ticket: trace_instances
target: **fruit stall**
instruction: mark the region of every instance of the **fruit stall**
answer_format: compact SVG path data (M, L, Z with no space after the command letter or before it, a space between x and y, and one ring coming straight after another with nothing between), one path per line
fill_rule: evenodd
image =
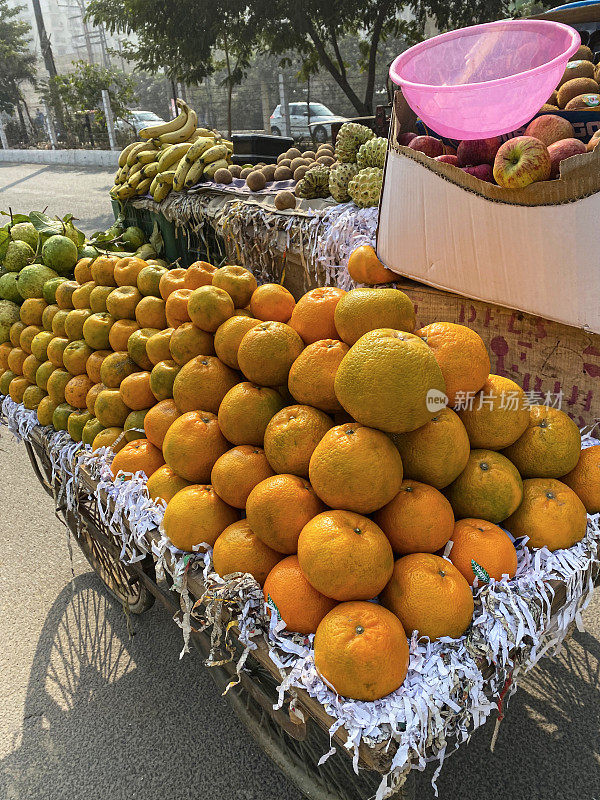
M146 131L121 154L114 187L115 225L86 238L70 215L14 214L0 232L0 423L26 446L32 466L71 535L126 614L142 614L158 599L182 628L182 655L195 645L218 685L262 748L306 796L321 800L413 797L413 772L434 763L433 785L448 756L491 718L498 726L523 675L562 647L592 596L600 571L600 441L597 435L600 334L598 311L587 299L597 278L588 268L598 226L591 226L585 248L577 237L598 211L598 137L586 129L577 140L574 124L559 112L574 99L570 65L594 59L569 26L514 20L443 35L406 51L391 68L398 86L388 142L357 122L343 125L333 146L280 152L275 164L236 165L233 145L216 132L198 128L195 112L181 101L177 119ZM444 104L415 99L411 91L448 88L439 75L423 86L413 80L434 47L461 47L485 54L485 69L500 69L494 47L505 36L511 38L509 76L552 63L520 118L507 99L502 122L460 104L470 129L427 118ZM564 273L519 238L563 214L568 249L558 250ZM494 219L481 235L465 223L477 203ZM478 60L461 58L477 87L493 80ZM463 74L453 88L469 86Z

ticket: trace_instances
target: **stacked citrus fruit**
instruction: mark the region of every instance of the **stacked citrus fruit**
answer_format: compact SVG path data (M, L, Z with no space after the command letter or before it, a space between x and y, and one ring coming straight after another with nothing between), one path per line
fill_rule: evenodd
M297 300L279 284L261 284L244 268L198 262L186 270L129 258L102 257L78 262L74 280L59 284L52 302L26 300L11 331L11 345L0 348L0 392L37 411L39 419L96 448L114 447L113 474L145 472L150 497L166 504L163 526L172 543L185 552L212 546L215 570L221 575L249 572L263 587L268 608L293 632L314 635L315 662L322 674L341 694L366 701L383 696L403 683L408 663L407 636L460 637L468 628L474 611L473 586L517 573L517 556L512 537L528 536L531 547L565 548L584 537L588 513L600 511L600 447L580 452L580 432L567 415L554 408L528 405L521 389L507 378L490 374L490 360L480 336L465 326L440 321L417 330L414 307L404 292L391 288L316 288Z

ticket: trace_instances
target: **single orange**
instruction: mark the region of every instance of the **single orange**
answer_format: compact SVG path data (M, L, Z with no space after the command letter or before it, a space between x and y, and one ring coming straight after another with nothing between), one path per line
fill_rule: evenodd
M193 290L182 288L171 292L168 297L165 304L165 313L168 326L176 328L186 322L190 322L190 316L188 312L188 302Z
M22 330L19 339L19 346L28 354L32 353L31 347L33 339L38 335L36 334L43 332L41 327L33 325L29 325Z
M560 410L542 405L531 405L528 426L520 437L511 445L502 451L517 468L523 478L544 477L559 478L575 468L581 451L581 435L576 423Z
M237 370L239 369L238 352L240 344L245 334L257 324L256 320L250 316L244 316L234 315L221 324L215 333L214 338L214 349L221 360L230 367Z
M249 382L241 382L232 387L222 399L218 412L219 424L226 438L235 445L247 444L262 447L266 428L271 418L284 407L284 402L280 394L274 389L255 385Z
M64 309L60 309L56 306L58 310L52 315L51 330L57 336L66 337L65 324L69 311Z
M99 350L105 350L110 349L110 343L109 334L114 321L113 317L106 312L99 312L93 314L85 320L83 327L83 337L85 341L92 349Z
M156 404L157 401L150 388L150 373L145 371L135 372L130 375L125 377L121 383L119 389L123 401L130 409L135 410L147 409Z
M83 326L86 320L92 315L92 311L88 308L84 308L80 309L74 309L67 314L64 323L65 334L71 341L83 339Z
M568 474L560 479L575 492L581 500L586 508L588 514L596 514L600 512L600 445L594 445L581 451L577 464Z
M82 258L77 263L74 269L74 279L81 285L92 280L91 270L92 258Z
M99 421L107 428L112 427L117 427L122 428L131 409L125 405L117 389L104 389L98 393L95 401L94 410L94 414Z
M253 292L250 302L250 310L256 319L283 323L287 323L292 315L295 305L295 301L293 295L281 285L272 283L268 283L260 286Z
M18 375L23 375L23 365L28 355L24 350L19 347L14 347L8 355L8 369ZM61 356L60 363L54 363L59 358L51 359L54 366L62 366L62 351Z
M141 328L153 328L159 330L167 328L167 320L165 310L165 301L161 298L150 296L142 297L135 309L135 318Z
M47 347L53 336L51 332L43 330L34 337L31 342L31 353L39 360L43 362L47 360ZM2 351L2 345L0 345L0 354ZM0 369L1 367L1 357L0 355ZM10 343L4 343L8 345Z
M191 551L201 544L213 546L221 533L239 518L239 513L221 500L210 485L190 485L176 493L167 506L163 519L163 526L165 534L178 549L185 551Z
M33 384L36 384L36 377L37 369L41 366L42 362L37 359L33 354L29 354L23 363L22 369L23 371L23 376L27 378L28 381Z
M484 448L490 450L500 450L514 443L525 431L529 425L530 411L524 391L513 381L505 377L489 374L481 390L467 401L462 408L456 410L467 431L472 448Z
M65 397L65 401L75 408L80 409L84 409L87 407L86 402L86 398L89 390L94 386L86 374L81 374L72 377L66 385L64 391Z
M92 450L97 450L101 448L106 447L113 449L116 454L128 444L122 427L114 426L104 428L97 433L92 442Z
M10 329L9 334L10 341L13 347L20 347L20 336L22 331L27 327L26 324L20 321L15 321Z
M47 349L48 360L50 360L55 366L60 367L64 366L63 357L63 353L69 344L69 340L65 337L55 336L49 343ZM21 352L24 353L20 348L15 348ZM17 371L12 368L14 367L10 367L13 371Z
M79 288L79 284L75 281L71 280L67 280L62 282L56 287L55 300L57 305L64 310L70 310L74 308L73 301L73 293Z
M222 289L213 286L204 285L192 291L189 297L187 310L190 320L199 328L213 334L223 322L233 316L235 308L232 298Z
M504 575L511 579L515 576L517 568L517 554L513 542L503 529L485 520L466 518L456 522L451 538L452 546L448 556L470 585L473 585L476 577L480 586L491 578L499 581Z
M9 397L16 403L22 403L26 389L32 385L24 376L17 376L10 381L9 388Z
M48 305L44 299L40 298L28 298L23 301L20 308L20 320L26 325L30 325L43 326L43 318L44 312Z
M72 295L72 303L74 309L90 309L90 298L92 290L96 287L96 283L93 281L88 281L75 290Z
M111 350L105 349L107 350L97 350L88 357L86 364L86 371L93 383L101 383L100 371L102 362L107 356L111 354Z
M247 573L252 575L259 584L263 586L268 575L273 568L283 557L281 553L277 553L262 542L252 531L247 520L243 519L235 522L228 526L219 536L214 544L213 555L213 564L215 572L222 577L235 573Z
M57 405L65 401L65 388L67 384L73 376L65 370L55 366L55 368L47 378L46 389L51 400Z
M150 338L158 332L155 328L141 328L133 332L129 338L127 344L127 351L129 356L136 364L140 368L144 370L151 370L153 365L147 354L147 344Z
M105 313L107 310L106 302L109 295L113 290L113 286L96 285L91 292L89 298L89 306L93 313Z
M114 289L106 298L106 304L107 310L115 320L124 319L135 320L135 310L137 305L143 297L136 286L122 286Z
M12 344L9 342L4 342L0 344L0 373L8 369L8 355L12 349Z
M25 388L23 393L22 402L25 409L30 410L37 410L41 401L48 395L35 384L31 384Z
M349 350L348 345L336 339L322 339L309 344L300 354L293 363L288 376L288 389L297 402L306 404L330 413L343 410L337 398L334 385L337 370L344 356Z
M213 467L218 458L230 448L221 431L215 415L204 411L191 411L180 416L172 422L163 440L163 453L167 464L181 477L193 482L204 483L208 482Z
M415 330L416 318L413 303L405 293L393 288L356 288L344 294L335 307L334 320L338 336L333 338L339 338L351 346L366 333L376 329L386 328L411 333Z
M54 403L50 397L46 395L39 403L36 411L39 424L43 427L52 425L52 420L54 412L58 404Z
M206 410L217 413L224 397L239 381L239 376L216 357L201 355L190 360L180 369L175 378L173 386L173 398L178 408L182 412L197 410Z
M334 320L335 309L339 301L347 292L336 287L318 287L304 294L295 306L288 324L296 330L307 345L314 343L320 340L338 339L338 335Z
M65 368L73 375L81 375L86 373L87 360L93 351L82 339L77 341L71 341L65 348L63 352L63 363Z
M212 335L200 329L190 322L184 322L174 329L169 341L170 356L176 363L182 366L195 357L201 355L209 356L214 355L215 351L214 343Z
M161 297L160 286L160 281L164 274L168 272L167 268L157 264L151 264L143 268L138 275L137 280L137 287L144 296L150 296Z
M174 328L168 328L152 335L146 342L146 353L150 361L155 365L162 361L171 359L170 348L170 339L174 331Z
M251 445L240 445L229 450L216 461L211 472L211 484L219 496L230 505L236 508L245 509L248 497L253 488L261 482L274 474L262 449Z
M97 397L99 393L107 388L101 383L96 383L91 386L87 393L86 398L86 407L90 414L94 415L95 406L95 402Z
M128 342L130 337L135 331L139 330L139 325L136 321L128 319L119 319L111 327L109 333L109 344L113 351L118 352L126 352L128 348Z
M106 256L98 256L91 264L91 278L100 286L113 287L117 286L114 273L116 265L120 259L118 257Z
M138 370L138 368L134 361L130 358L126 352L115 352L105 358L102 362L100 370L101 381L109 388L118 389L123 379L130 375Z
M174 472L168 465L164 465L155 470L146 483L146 487L150 498L156 502L163 501L166 506L178 491L190 485L188 481L178 476Z
M156 446L162 448L165 435L170 426L180 415L172 399L167 399L159 402L149 409L144 419L144 427L146 438Z
M161 298L166 301L171 293L179 289L185 288L185 281L186 269L175 268L164 271L161 275L158 286Z
M211 285L213 276L217 268L207 262L202 261L198 261L191 264L186 273L184 280L184 287L193 290L205 285Z
M160 401L172 398L174 382L180 369L179 365L169 359L158 363L151 369L150 384L151 390L156 400Z
M370 285L374 285L393 282L398 280L399 275L387 268L378 258L374 248L370 245L361 245L352 251L349 258L347 267L349 275L355 283Z
M134 474L141 471L145 473L146 477L150 477L155 471L165 463L161 451L145 439L139 439L127 444L115 457L111 465L111 469L114 479L120 471L127 474Z
M264 450L269 463L275 473L288 473L308 478L310 459L315 449L323 437L333 426L332 418L315 408L304 405L290 405L275 414L268 423L264 436Z
M232 299L236 308L243 308L247 306L254 292L257 288L257 281L253 274L248 270L240 266L234 265L226 265L216 270L212 275L212 285L222 289L228 293Z
M42 390L47 391L47 386L48 380L50 376L57 368L49 361L44 361L38 368L36 373L36 377L35 381L39 388L44 389Z
M302 340L293 328L281 322L275 321L267 321L258 324L247 332L242 339L238 351L238 360L241 370L248 380L260 385L269 386L287 385L288 377L291 366L302 351L304 347Z
M515 466L504 456L492 450L475 449L471 451L467 465L461 474L446 489L446 494L452 506L456 518L481 518L497 524L504 520L517 509L523 497L523 482Z
M137 410L132 410L128 415L125 421L124 426L125 437L128 442L131 442L138 439L146 439L144 428L144 420L148 409L139 409Z
M137 284L137 278L142 269L148 266L147 262L139 258L133 256L119 259L115 264L113 274L117 286L124 286L135 287Z

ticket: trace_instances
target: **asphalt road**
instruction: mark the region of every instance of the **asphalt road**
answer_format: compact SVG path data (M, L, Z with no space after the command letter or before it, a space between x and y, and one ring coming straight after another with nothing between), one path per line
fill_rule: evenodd
M71 569L66 532L54 515L51 501L36 481L23 448L0 429L0 776L0 800L167 800L282 800L300 800L300 795L253 743L217 690L196 652L179 660L182 633L159 606L133 621L134 636L130 637L121 607L109 598L77 548ZM600 602L597 594L584 615L587 633L576 633L559 656L546 660L530 674L512 700L493 754L488 750L494 723L488 723L445 764L438 785L441 800L600 800ZM77 213L88 230L96 227L108 205L103 195L110 176L96 171L53 169L31 179L34 167L0 168L0 177L23 182L0 190L0 208L40 208L50 200L50 211ZM431 769L418 777L417 798L432 800ZM45 196L39 182L54 189Z

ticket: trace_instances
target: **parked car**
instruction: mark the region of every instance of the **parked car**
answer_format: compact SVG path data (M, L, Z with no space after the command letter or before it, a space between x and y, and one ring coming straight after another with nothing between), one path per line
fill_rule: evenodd
M166 121L153 112L141 110L132 110L123 118L117 120L115 126L118 131L127 132L134 128L136 135L142 129L150 125L160 124Z
M289 104L291 136L297 139L311 137L316 143L322 143L331 138L331 124L337 122L346 122L347 118L334 115L332 111L320 103L310 103L310 115L309 111L309 104L305 102L293 102ZM270 118L271 134L281 136L285 130L282 106L278 104Z

